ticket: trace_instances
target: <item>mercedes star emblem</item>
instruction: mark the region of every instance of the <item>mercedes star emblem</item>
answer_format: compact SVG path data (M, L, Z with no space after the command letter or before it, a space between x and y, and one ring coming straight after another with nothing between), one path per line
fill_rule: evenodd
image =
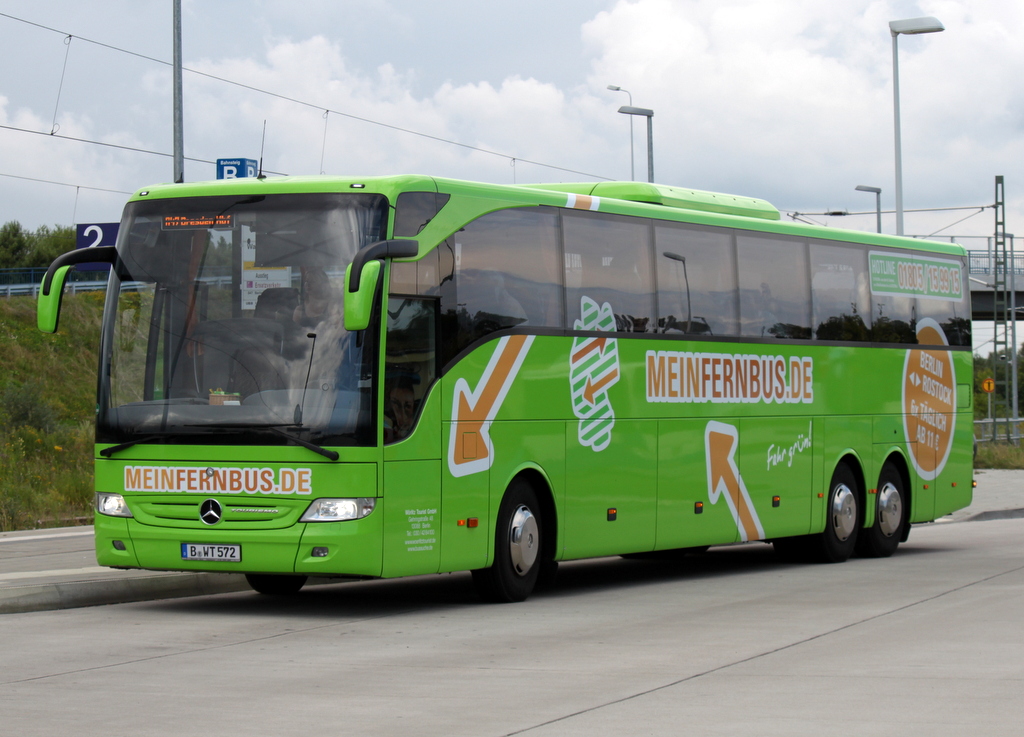
M214 499L208 499L201 503L199 514L200 518L205 524L212 525L218 523L222 517L222 508L219 502Z

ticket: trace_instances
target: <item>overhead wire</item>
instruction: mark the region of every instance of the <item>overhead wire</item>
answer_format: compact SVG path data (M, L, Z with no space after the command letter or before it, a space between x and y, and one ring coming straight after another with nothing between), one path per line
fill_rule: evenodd
M52 180L0 172L0 177L4 177L47 184L63 186L102 192L131 195L131 191L120 190L79 184L74 184Z
M526 163L550 169L608 181L613 179L604 176L546 163L523 158L427 133L333 109L317 103L310 102L209 73L183 66L183 71L302 106L330 113L353 120L443 143L492 156ZM170 62L82 36L74 36L81 41L114 51L166 66L172 66ZM72 35L64 31L6 13L0 11L0 16L67 37Z
M32 134L111 148L164 157L173 157L172 153L142 148L78 137L23 128L4 124L0 124L0 129ZM215 165L217 161L213 160L185 156L186 160L195 162ZM272 174L281 175L285 173L267 170Z

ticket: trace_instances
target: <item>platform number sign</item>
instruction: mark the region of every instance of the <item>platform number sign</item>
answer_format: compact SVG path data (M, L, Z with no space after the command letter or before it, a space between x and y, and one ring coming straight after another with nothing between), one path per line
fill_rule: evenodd
M217 179L229 179L257 177L259 169L258 166L258 161L252 159L240 158L234 159L217 159Z
M89 248L103 246L112 246L116 244L119 227L119 222L108 223L77 224L76 229L76 249ZM104 271L109 270L109 263L83 263L76 266L79 271Z

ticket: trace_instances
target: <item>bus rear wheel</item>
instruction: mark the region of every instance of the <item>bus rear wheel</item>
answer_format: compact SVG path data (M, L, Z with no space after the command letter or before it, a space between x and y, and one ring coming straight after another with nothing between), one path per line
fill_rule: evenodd
M861 530L857 546L858 554L865 557L889 557L894 553L903 537L904 529L907 522L907 502L901 474L893 463L887 461L883 466L878 483L873 524Z
M858 485L855 475L846 464L840 464L835 470L830 484L827 502L827 516L825 530L812 538L812 548L816 559L822 562L834 563L846 561L855 550L860 524Z
M248 583L252 589L261 594L273 596L286 596L296 594L303 587L307 580L307 576L294 575L246 574L245 575Z
M535 588L543 563L541 558L543 525L540 516L540 506L533 488L525 480L517 479L509 487L500 505L496 523L494 555L493 565L488 568L472 571L473 581L481 597L486 601L499 602L517 602L525 600Z

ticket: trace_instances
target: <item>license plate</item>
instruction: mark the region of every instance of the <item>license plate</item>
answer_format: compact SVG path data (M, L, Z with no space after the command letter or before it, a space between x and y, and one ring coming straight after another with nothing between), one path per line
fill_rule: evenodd
M181 556L183 560L204 561L241 562L241 545L222 545L181 543Z

